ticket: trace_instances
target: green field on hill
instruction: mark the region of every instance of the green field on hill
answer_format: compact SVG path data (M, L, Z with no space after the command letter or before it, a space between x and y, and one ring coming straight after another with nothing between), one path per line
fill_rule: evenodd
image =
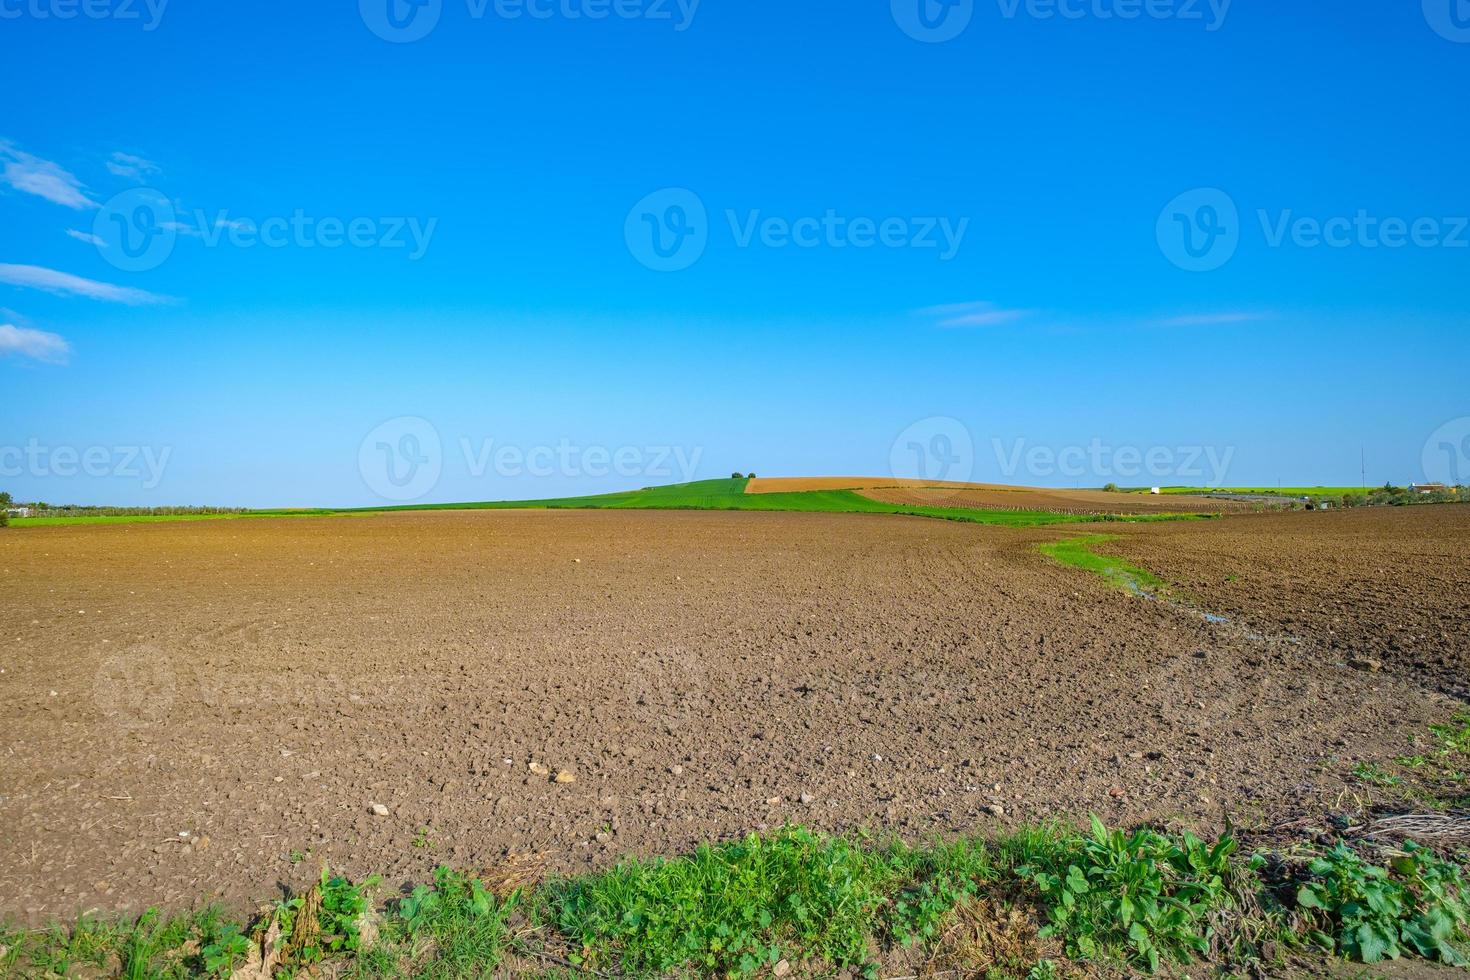
M698 481L602 495L521 501L470 502L336 509L251 511L242 513L214 514L83 516L12 518L12 526L19 527L141 523L193 520L344 515L412 511L453 510L564 509L713 510L903 515L1014 527L1109 521L1135 522L1202 518L1209 515L1165 514L1133 515L1080 515L1037 510L986 509L891 504L873 500L851 490L832 490L761 494L746 494L746 478Z

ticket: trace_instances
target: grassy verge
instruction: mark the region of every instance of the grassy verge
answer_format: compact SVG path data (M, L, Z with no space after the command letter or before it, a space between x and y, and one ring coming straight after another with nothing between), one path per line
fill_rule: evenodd
M1107 535L1084 535L1038 546L1038 550L1048 557L1064 565L1085 570L1101 576L1112 585L1134 594L1155 594L1166 590L1166 583L1146 569L1118 558L1097 554L1095 546L1117 539Z
M1000 526L1021 527L1115 521L1131 522L1204 519L1215 515L1182 514L1114 515L1081 515L1029 510L953 508L891 504L873 500L849 490L746 494L747 480L724 479L673 485L595 496L534 500L412 505L354 509L295 511L255 511L244 513L166 516L146 515L16 518L12 522L16 527L58 525L108 524L249 517L316 516L414 511L531 509L607 509L805 512L915 516Z
M433 883L375 909L372 882L352 883L323 871L318 885L244 923L211 911L169 918L154 911L128 922L89 921L40 931L0 933L0 967L18 976L71 975L90 970L121 977L237 976L472 977L503 971L519 975L716 976L813 975L845 970L871 977L947 971L986 977L1042 978L1148 972L1204 960L1218 969L1272 972L1292 957L1327 954L1369 963L1405 954L1459 964L1467 937L1466 885L1460 865L1414 843L1379 853L1339 842L1311 853L1240 855L1230 834L1212 842L1151 829L1109 830L1094 818L1090 829L1036 828L993 840L967 838L917 847L855 835L827 836L796 827L702 848L682 858L629 861L597 875L520 885L440 868Z

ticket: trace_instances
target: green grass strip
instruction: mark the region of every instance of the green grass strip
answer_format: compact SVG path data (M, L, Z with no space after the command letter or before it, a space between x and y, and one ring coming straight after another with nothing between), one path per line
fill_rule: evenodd
M1166 590L1166 583L1145 569L1118 558L1099 554L1094 550L1098 545L1118 539L1109 535L1087 535L1067 538L1060 541L1039 545L1038 550L1048 557L1066 566L1085 570L1100 576L1112 586L1137 595L1152 595Z
M277 903L269 917L280 923L277 976L480 977L503 973L553 975L562 967L620 976L770 976L784 960L792 975L878 974L880 961L917 946L925 959L977 976L1041 978L1064 975L1056 958L1097 962L1135 974L1206 959L1217 969L1242 974L1273 974L1283 951L1344 955L1368 963L1410 954L1454 965L1465 961L1467 888L1461 867L1409 842L1384 867L1342 843L1307 853L1241 859L1229 833L1210 843L1187 833L1108 829L1094 817L1089 831L1060 826L1033 827L999 839L965 838L916 846L854 834L830 836L795 826L697 849L683 858L630 860L604 872L557 881L498 897L476 876L440 867L433 880L370 914L376 879L356 884L323 870L314 904L295 897ZM211 911L168 917L152 910L133 920L86 920L34 931L0 929L0 974L21 976L225 977L259 947L265 923L248 924ZM989 931L1008 951L1005 962L967 960L974 948L953 943L955 916L969 912L968 927ZM316 929L293 928L306 908L319 908Z

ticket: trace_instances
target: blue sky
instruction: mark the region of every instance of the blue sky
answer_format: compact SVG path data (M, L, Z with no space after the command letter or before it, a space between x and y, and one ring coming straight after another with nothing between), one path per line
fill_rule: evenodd
M1470 475L1469 363L1470 139L1462 102L1470 54L1470 10L1462 0L1384 5L1205 0L900 0L758 4L710 0L393 0L397 35L385 0L315 6L266 0L246 5L53 0L0 0L0 315L0 489L56 503L291 505L541 497L757 471L766 474L913 474L1039 485L1357 483L1361 450L1372 483Z

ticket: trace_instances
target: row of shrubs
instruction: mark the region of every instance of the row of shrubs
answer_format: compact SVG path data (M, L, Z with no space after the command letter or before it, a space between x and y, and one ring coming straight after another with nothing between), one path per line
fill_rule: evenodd
M1089 960L1137 974L1203 959L1224 970L1269 974L1306 953L1335 955L1369 964L1405 955L1462 965L1467 923L1465 879L1460 865L1408 842L1379 863L1342 842L1308 857L1258 853L1242 859L1230 833L1211 844L1187 833L1109 830L1093 817L1090 832L1054 827L1032 829L995 841L968 839L920 847L856 836L826 836L798 827L701 848L686 857L627 862L603 873L504 892L486 878L440 869L428 884L374 912L370 894L377 880L355 884L324 869L317 885L245 925L212 911L169 919L152 912L123 925L92 922L28 933L0 931L0 974L25 976L70 975L89 965L118 976L334 975L339 976L487 976L497 972L555 975L548 967L623 975L775 976L848 970L871 977L913 959L967 974L1038 979L1078 975L1075 964Z
M1382 506L1406 506L1422 504L1458 503L1470 500L1470 495L1463 486L1427 492L1417 492L1387 484L1364 494L1347 494L1340 496L1313 497L1312 502L1318 505L1325 503L1343 507Z

